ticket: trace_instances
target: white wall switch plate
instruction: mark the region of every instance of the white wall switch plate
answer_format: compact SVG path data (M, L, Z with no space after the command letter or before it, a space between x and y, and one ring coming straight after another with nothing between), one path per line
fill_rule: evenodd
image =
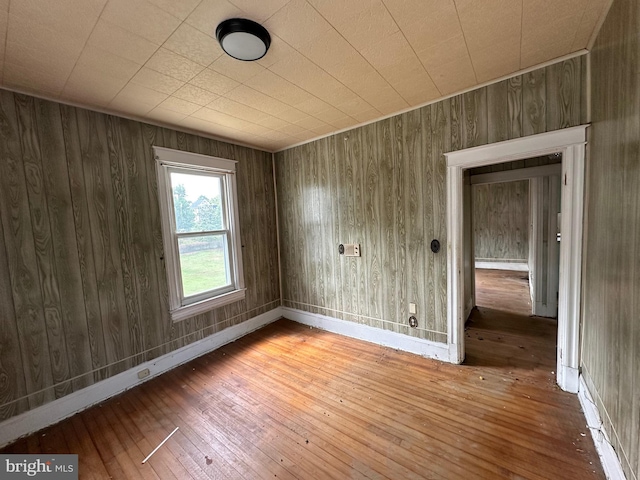
M416 304L414 303L410 303L409 306L409 313L412 314L416 314L417 312Z

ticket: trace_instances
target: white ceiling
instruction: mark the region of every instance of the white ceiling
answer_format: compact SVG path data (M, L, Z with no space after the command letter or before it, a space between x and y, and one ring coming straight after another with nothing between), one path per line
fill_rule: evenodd
M397 112L586 48L611 3L607 0L0 0L0 84L7 88L204 133L273 151ZM241 62L224 55L214 37L217 23L230 17L245 17L262 23L272 35L272 45L267 55L257 62Z

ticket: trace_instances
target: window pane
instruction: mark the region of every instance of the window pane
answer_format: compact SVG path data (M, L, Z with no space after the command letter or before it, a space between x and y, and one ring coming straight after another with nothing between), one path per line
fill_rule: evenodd
M184 298L211 290L217 289L230 285L229 263L228 261L226 235L218 235L198 236L178 239L181 271Z
M224 226L222 207L222 181L221 177L203 174L192 174L172 172L170 174L176 221L176 228L178 233L196 232L216 230L222 230Z

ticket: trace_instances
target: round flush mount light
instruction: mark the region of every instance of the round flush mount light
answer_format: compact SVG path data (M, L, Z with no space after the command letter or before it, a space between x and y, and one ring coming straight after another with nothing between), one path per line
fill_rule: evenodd
M269 48L271 40L269 33L263 26L251 20L237 18L233 18L224 21L219 24L216 29L216 37L222 48L227 54L236 59L244 61L252 61L260 59L265 55Z

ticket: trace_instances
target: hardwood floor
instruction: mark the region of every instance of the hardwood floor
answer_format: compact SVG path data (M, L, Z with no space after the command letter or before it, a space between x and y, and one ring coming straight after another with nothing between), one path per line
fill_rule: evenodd
M602 470L576 396L560 391L553 382L553 327L547 318L524 328L524 315L516 323L494 309L480 307L467 331L468 363L458 367L281 320L220 349L6 448L2 453L79 453L80 478L243 479L273 478L284 479L458 479L604 479ZM176 427L180 428L144 465L140 462Z
M528 272L485 269L476 269L476 303L479 308L486 308L495 310L506 311L527 316L531 315L532 310L531 299L529 289Z

